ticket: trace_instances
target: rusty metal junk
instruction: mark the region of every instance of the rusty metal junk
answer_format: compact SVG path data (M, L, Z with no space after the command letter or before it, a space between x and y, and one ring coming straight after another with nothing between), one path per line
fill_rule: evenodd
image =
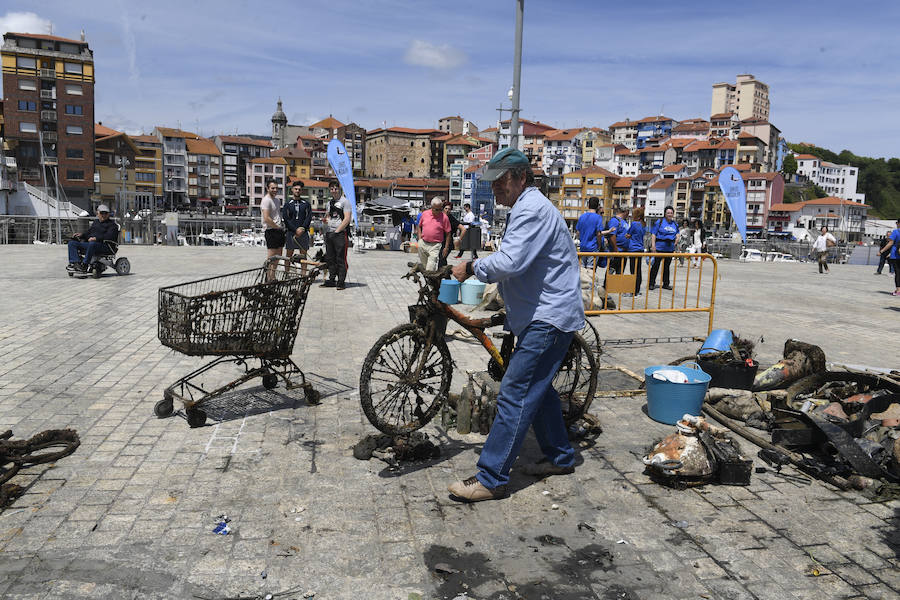
M749 485L752 462L745 458L736 442L728 436L729 430L711 425L702 417L686 415L676 424L676 432L664 438L642 459L654 480L667 485L678 486L697 485L715 481L728 485Z
M782 360L757 375L751 388L755 391L762 391L782 388L803 377L825 371L825 353L817 346L789 338L785 343Z
M29 465L53 462L74 452L80 444L80 439L76 431L71 429L62 430L45 430L26 440L11 440L12 431L8 430L0 434L0 494L0 509L26 491L21 486L7 482L18 473L20 469Z

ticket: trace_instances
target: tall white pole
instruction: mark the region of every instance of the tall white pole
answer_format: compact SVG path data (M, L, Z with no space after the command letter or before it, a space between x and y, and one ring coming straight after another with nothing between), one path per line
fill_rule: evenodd
M518 134L520 103L521 81L522 41L523 24L524 0L516 0L516 21L515 44L514 66L513 81L513 92L510 127L510 147L518 149Z

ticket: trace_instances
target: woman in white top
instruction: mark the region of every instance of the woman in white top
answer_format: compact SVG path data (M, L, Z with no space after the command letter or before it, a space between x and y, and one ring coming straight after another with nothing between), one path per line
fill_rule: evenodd
M836 240L832 234L828 232L827 226L823 226L820 231L820 236L818 236L813 245L813 251L817 254L819 274L829 273L828 263L827 265L828 249L836 245Z

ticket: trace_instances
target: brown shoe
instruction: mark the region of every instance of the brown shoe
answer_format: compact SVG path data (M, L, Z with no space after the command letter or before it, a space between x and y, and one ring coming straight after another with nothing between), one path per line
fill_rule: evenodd
M525 474L539 478L542 478L555 475L562 475L574 473L574 466L562 467L554 464L545 458L537 462L524 465L520 470Z
M453 499L468 502L476 502L503 498L507 496L506 486L502 486L492 489L487 488L473 476L464 480L455 482L447 488Z

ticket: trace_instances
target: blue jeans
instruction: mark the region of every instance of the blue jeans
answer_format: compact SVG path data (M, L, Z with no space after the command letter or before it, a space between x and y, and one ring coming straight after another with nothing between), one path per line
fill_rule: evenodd
M557 466L568 467L574 465L574 451L569 442L558 394L552 386L552 381L564 358L573 337L573 332L563 332L547 323L536 321L529 324L518 338L516 347L502 381L497 400L497 413L477 464L479 470L475 477L486 487L491 489L508 484L510 470L518 455L529 427L533 427L539 445L547 459Z
M94 255L105 248L104 243L97 241L90 242L84 241L69 240L68 247L69 263L75 263L79 262L78 251L80 248L84 253L84 258L82 262L87 265L91 264L92 259Z

